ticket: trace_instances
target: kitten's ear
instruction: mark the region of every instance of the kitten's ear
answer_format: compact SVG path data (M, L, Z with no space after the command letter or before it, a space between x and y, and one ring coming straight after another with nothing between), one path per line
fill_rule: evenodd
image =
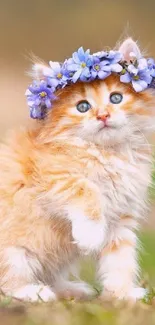
M131 59L131 57L136 56L134 57L138 58L142 57L141 52L136 42L131 39L133 38L129 38L127 39L120 45L119 52L122 53L124 60L128 61L128 63Z
M30 72L29 73L30 76L34 79L43 79L46 75L47 73L47 76L50 72L50 68L45 64L41 62L42 63L34 63L32 66L32 68Z

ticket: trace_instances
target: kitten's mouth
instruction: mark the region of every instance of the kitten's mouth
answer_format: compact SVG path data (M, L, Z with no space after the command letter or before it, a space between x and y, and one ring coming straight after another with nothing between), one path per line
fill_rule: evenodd
M99 131L103 130L104 129L110 129L115 128L113 126L109 125L106 123L105 123L101 125L99 129Z

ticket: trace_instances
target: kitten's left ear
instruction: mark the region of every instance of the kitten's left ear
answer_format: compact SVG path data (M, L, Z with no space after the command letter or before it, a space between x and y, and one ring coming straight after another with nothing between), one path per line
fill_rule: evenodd
M35 63L32 65L32 69L29 73L30 76L35 79L43 79L45 77L46 73L47 75L50 74L50 68L45 64L41 62L42 63L38 62L40 63Z
M129 38L125 40L121 45L119 49L119 52L122 53L123 57L123 59L127 61L128 63L131 59L131 57L135 56L137 58L143 57L142 56L141 52L137 44L132 38Z

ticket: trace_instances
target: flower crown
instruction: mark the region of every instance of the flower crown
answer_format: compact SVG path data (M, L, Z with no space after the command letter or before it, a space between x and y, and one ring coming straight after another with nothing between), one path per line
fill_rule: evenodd
M52 107L52 101L56 99L55 93L57 90L79 81L84 82L89 82L98 79L103 80L113 73L118 74L122 83L131 83L133 88L136 92L140 92L149 87L155 88L155 61L151 58L147 59L142 57L138 58L136 56L132 51L130 54L130 62L123 60L122 54L118 51L101 51L91 55L89 50L84 51L83 47L80 47L77 52L73 53L72 57L64 61L63 63L49 61L49 67L44 66L42 73L42 79L39 78L32 83L28 88L26 92L27 100L30 111L30 116L35 119L41 119L45 117L47 110Z

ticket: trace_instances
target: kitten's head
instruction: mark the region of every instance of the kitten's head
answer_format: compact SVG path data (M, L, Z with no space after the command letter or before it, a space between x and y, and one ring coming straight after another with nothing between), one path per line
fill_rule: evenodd
M57 92L58 100L55 101L54 105L47 118L45 125L47 124L48 133L54 135L66 137L71 137L73 136L81 138L84 140L93 142L100 145L107 145L111 146L128 141L135 138L138 135L152 131L155 127L155 92L150 89L137 93L133 89L130 84L121 83L118 75L112 75L102 81L98 80L87 83L80 82L69 86ZM127 39L120 47L119 51L123 54L124 60L129 61L131 52L140 58L141 54L140 51L136 43L131 39Z

